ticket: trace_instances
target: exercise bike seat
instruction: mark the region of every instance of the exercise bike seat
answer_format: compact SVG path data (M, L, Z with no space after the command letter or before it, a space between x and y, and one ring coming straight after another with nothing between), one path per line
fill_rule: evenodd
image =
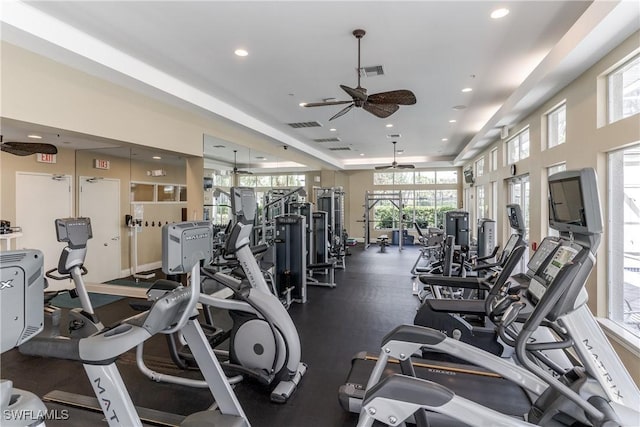
M486 282L485 278L471 277L444 276L434 275L420 275L419 278L422 283L427 285L431 285L451 287L485 290L490 290L492 286L491 284Z
M434 312L440 312L464 314L483 315L485 314L485 301L476 299L426 299L425 302Z

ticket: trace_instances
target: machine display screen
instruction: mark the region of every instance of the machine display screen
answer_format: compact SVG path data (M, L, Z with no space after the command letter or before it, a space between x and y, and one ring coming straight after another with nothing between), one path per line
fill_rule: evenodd
M534 273L538 271L544 262L551 254L555 249L558 246L559 242L548 238L545 238L538 247L536 251L530 260L528 264L528 269L534 272Z
M549 182L550 200L550 219L558 223L563 223L587 227L584 208L581 185L579 176L558 181Z
M536 277L530 282L529 292L539 301L546 291L548 286L554 281L560 271L565 265L573 260L579 252L579 250L571 246L561 246L555 253L551 261L547 265L542 273L541 277Z
M503 252L507 254L510 254L514 250L516 245L518 241L519 240L517 235L512 235L507 242L507 243L504 248Z

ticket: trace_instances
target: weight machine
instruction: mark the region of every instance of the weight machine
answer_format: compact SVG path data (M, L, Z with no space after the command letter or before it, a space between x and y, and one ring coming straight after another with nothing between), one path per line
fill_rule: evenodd
M337 259L336 267L344 269L345 265L346 246L347 234L344 225L344 199L345 193L342 187L338 187L324 188L314 187L314 195L316 202L317 210L327 212L328 216L329 238L331 256Z
M364 248L367 249L370 245L370 227L372 222L370 215L371 210L381 201L389 201L392 205L398 209L399 237L398 242L400 251L403 251L404 226L402 208L403 208L402 195L400 191L396 191L390 193L378 191L366 191L365 198L364 228L365 234L364 240L365 245Z
M304 187L298 187L294 189L286 188L274 188L265 193L260 223L261 227L261 235L259 240L264 243L269 243L274 237L274 227L275 217L290 213L290 205L303 202L307 195L306 191Z

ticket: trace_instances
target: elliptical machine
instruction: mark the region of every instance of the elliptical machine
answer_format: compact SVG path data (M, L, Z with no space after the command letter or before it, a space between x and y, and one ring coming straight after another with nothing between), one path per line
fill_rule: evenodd
M44 280L42 272L44 258L42 252L35 250L23 250L21 251L9 251L0 253L0 280L2 287L0 294L0 324L2 328L0 335L0 349L2 353L22 344L32 338L43 329L43 312L41 308L44 285ZM44 419L48 410L41 400L33 393L14 388L11 380L0 380L0 409L1 413L0 424L6 427L15 427L28 425L34 427L44 426Z
M220 309L228 310L233 321L233 327L228 335L229 351L215 349L215 354L228 360L221 364L226 374L252 378L264 385L273 386L270 397L273 402L285 403L295 390L302 377L306 373L307 367L301 360L301 347L297 330L288 312L277 297L271 291L250 246L250 238L253 226L245 221L247 217L251 217L246 199L239 210L238 221L231 229L225 241L225 255L235 256L246 279L239 279L206 266L200 272L203 277L202 290L199 299L204 311ZM139 369L152 380L179 384L196 387L207 387L205 382L159 373L151 370L144 364L142 346L139 345L136 358ZM228 299L212 295L210 290L222 286L232 291L233 297ZM186 348L177 349L177 342L181 340L179 336L174 335L170 344L173 352L185 354ZM209 343L214 347L221 342L217 333ZM236 377L232 382L240 381L242 377ZM246 193L244 198L251 199Z
M86 337L105 328L95 314L84 283L82 276L87 274L87 270L84 266L87 248L87 241L92 238L91 219L84 217L79 218L67 218L55 220L57 240L68 244L63 249L59 259L58 266L46 272L46 277L53 280L72 280L75 287L67 291L74 298L80 298L82 308L69 309L67 326L63 329L61 325L62 310L50 303L52 299L63 291L45 292L44 303L44 329L37 337L19 346L20 352L27 355L46 355L46 343L42 342L40 338L53 338L61 335L76 338Z

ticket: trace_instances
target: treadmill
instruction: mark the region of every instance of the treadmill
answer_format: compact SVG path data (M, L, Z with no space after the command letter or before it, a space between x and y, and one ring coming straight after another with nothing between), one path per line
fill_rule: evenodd
M361 354L352 360L352 367L345 385L340 387L339 398L342 407L351 412L361 412L365 392L382 379L400 373L404 375L430 381L445 386L456 395L503 414L520 417L529 411L536 400L548 386L541 380L509 359L494 356L477 347L449 337L437 330L413 325L402 325L383 337L380 356ZM589 250L564 241L553 253L547 267L534 279L539 282L544 281L544 286L552 285L557 276L566 290L573 284L578 264L589 256ZM513 321L523 323L534 313L539 297L527 289L521 292L519 302L522 306ZM455 356L461 363L405 356L427 351ZM562 266L570 264L573 268L559 276Z
M520 384L506 379L499 373L473 364L473 357L470 361L467 355L485 351L477 346L449 337L439 330L434 330L437 335L435 341L443 341L448 344L441 348L437 346L410 346L412 351L404 353L411 355L422 352L423 357L408 357L405 361L389 359L384 350L389 344L398 340L398 335L403 336L403 330L412 330L410 325L404 325L400 331L396 329L382 339L382 352L387 362L381 374L382 377L400 373L446 385L458 395L474 401L486 407L515 416L519 416L528 411L537 393L533 394ZM352 360L352 366L345 384L339 388L339 400L343 409L352 412L360 412L368 381L375 367L380 360L380 356L359 352ZM531 267L538 265L547 265L559 247L555 240L548 238L540 245L546 249L538 254L530 261ZM524 322L533 311L534 303L528 300L528 292L526 288L521 290L518 300L525 304L518 317L518 322ZM510 299L504 289L509 285L503 282L503 293L498 292L497 287L487 308L505 310L499 306L501 300ZM452 300L451 302L465 303L469 302L478 303L485 307L485 301L473 300ZM519 251L513 251L511 262L519 261ZM510 359L503 359L507 366L516 366ZM496 390L499 387L504 393L488 393L487 390ZM409 339L416 339L412 332L408 332ZM426 328L416 326L420 330L433 330ZM446 300L435 300L435 302L449 302ZM452 345L453 351L445 351ZM492 333L494 341L498 338Z

